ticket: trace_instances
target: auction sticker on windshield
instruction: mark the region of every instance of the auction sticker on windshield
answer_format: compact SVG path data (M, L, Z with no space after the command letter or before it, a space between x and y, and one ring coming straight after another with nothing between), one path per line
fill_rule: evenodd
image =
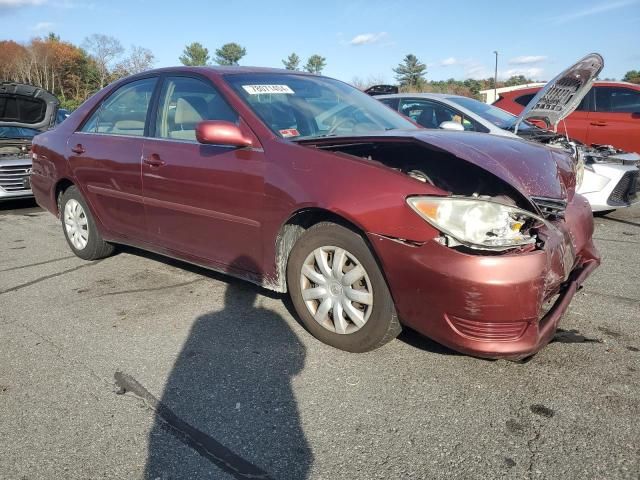
M294 94L295 92L290 88L286 85L243 85L242 88L251 95L268 94Z

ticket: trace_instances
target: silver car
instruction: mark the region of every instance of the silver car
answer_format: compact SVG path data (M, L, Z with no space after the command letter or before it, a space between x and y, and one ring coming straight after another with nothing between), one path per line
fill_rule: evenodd
M58 119L58 100L54 95L38 87L10 82L2 82L0 86L0 201L33 196L30 184L30 177L32 161L31 156L31 143L35 135L51 128L62 119Z

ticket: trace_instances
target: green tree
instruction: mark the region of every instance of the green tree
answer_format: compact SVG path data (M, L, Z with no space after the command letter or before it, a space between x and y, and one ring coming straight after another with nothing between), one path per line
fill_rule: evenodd
M239 60L246 55L246 49L238 44L232 42L224 45L220 48L216 50L216 57L215 61L220 65L238 65Z
M299 66L301 61L300 57L294 52L288 56L286 60L282 60L282 62L286 69L295 71L299 70Z
M179 57L181 63L186 66L202 66L207 65L210 59L208 49L198 42L193 42L186 46L183 51L183 55Z
M622 80L628 82L638 84L640 84L640 71L636 70L632 70L627 72L624 76Z
M313 54L308 60L304 68L305 71L316 74L320 74L326 65L326 58L321 56L317 54Z
M515 76L512 76L507 80L503 84L508 87L510 86L514 86L523 85L528 83L532 83L532 80L527 78L523 75L519 75Z
M402 87L407 87L418 88L423 86L425 82L426 69L427 69L426 65L420 62L416 56L412 54L407 54L402 63L392 70L396 73L396 78Z

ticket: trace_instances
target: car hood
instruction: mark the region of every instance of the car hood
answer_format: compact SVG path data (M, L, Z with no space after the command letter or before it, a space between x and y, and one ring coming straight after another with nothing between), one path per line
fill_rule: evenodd
M555 133L558 123L574 111L591 88L594 81L604 67L603 57L597 53L591 53L583 58L573 65L566 69L546 84L533 98L519 115L514 126L514 130L517 134L518 125L525 120L543 120L547 125L547 129L552 127Z
M59 103L58 99L51 93L41 88L29 85L3 81L0 85L0 126L24 127L44 131L54 126Z
M575 191L575 168L572 158L565 152L515 138L500 137L481 133L419 129L399 131L394 130L376 135L341 137L331 137L298 141L299 144L327 145L387 141L418 141L429 147L448 152L491 173L512 186L527 198L541 197L566 201Z

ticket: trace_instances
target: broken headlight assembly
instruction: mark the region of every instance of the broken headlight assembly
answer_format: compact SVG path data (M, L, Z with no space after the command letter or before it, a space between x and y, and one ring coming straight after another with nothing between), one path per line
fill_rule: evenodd
M488 250L504 250L536 243L536 237L530 233L531 228L545 221L539 217L522 209L482 198L456 197L438 197L417 196L407 198L408 205L425 220L445 235L449 246L463 245L470 248Z

